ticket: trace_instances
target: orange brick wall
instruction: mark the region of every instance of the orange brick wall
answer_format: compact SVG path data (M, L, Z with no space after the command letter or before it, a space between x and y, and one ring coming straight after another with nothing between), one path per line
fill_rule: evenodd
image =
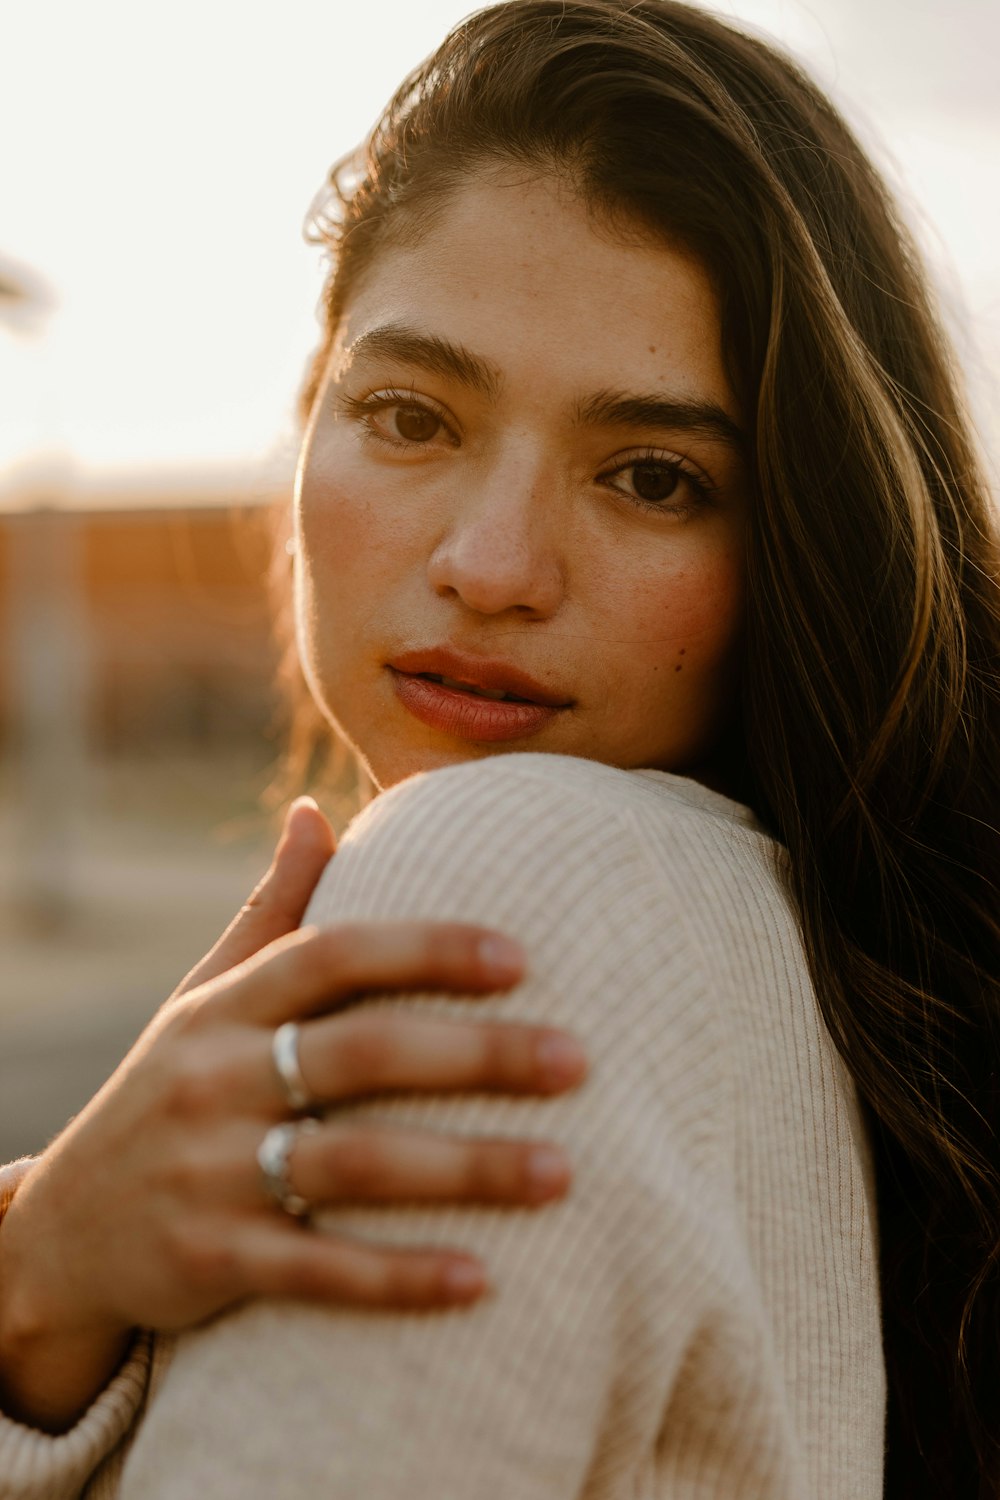
M86 638L88 718L94 749L115 752L167 740L199 743L261 733L273 719L275 650L271 641L266 581L270 553L269 522L265 510L191 506L100 511L45 518L53 546L59 546L60 527L78 527L73 543ZM10 728L13 715L10 618L12 557L18 553L14 527L31 523L29 517L0 516L0 733Z

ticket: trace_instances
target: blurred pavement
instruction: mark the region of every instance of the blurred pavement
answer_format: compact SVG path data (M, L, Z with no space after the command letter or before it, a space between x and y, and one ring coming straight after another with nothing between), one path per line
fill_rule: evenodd
M63 830L58 869L65 874L69 902L62 920L24 911L18 867L23 868L26 831L21 824L13 778L0 769L0 1161L41 1148L96 1091L167 995L222 931L268 863L276 829L256 803L268 771L238 753L208 757L104 763L89 768L85 793Z

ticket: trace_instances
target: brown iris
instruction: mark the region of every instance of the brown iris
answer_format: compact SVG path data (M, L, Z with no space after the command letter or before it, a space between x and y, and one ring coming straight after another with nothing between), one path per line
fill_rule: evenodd
M413 406L401 406L396 409L394 423L397 433L405 440L418 442L427 441L435 436L441 425L440 419L437 415L422 408Z
M665 500L672 495L678 484L680 476L677 470L661 464L651 463L639 463L632 466L632 482L635 493L642 499L653 502Z

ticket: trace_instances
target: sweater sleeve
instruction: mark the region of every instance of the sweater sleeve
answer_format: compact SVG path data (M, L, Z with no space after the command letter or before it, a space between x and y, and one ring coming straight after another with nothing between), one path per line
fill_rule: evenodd
M608 797L609 770L552 757L499 757L414 778L378 799L352 827L320 885L309 916L314 921L434 918L486 923L519 938L529 954L530 974L510 995L470 1003L437 996L375 998L376 1006L566 1026L582 1038L592 1064L588 1081L571 1095L549 1100L495 1096L416 1096L366 1101L345 1113L420 1129L558 1140L569 1150L575 1181L566 1201L531 1211L484 1206L345 1208L327 1213L322 1228L405 1245L436 1244L471 1249L486 1261L494 1291L474 1307L422 1316L260 1301L184 1337L125 1466L124 1500L293 1497L462 1500L543 1500L630 1493L652 1455L682 1369L700 1379L693 1351L744 1274L727 1143L730 1115L725 1041L683 919L683 880L672 892L649 866L635 814ZM728 1454L738 1469L740 1442L760 1435L739 1413L750 1397L737 1377L709 1400L731 1426ZM721 1368L740 1370L724 1351Z
M144 1397L151 1358L151 1336L140 1333L123 1364L74 1427L64 1434L51 1435L26 1426L0 1412L0 1500L76 1500L95 1471L129 1431ZM0 1223L15 1193L36 1159L29 1156L0 1167Z
M150 1363L151 1337L143 1333L136 1339L123 1365L75 1426L64 1434L51 1435L28 1427L0 1413L0 1500L75 1500L98 1467L128 1432L137 1414L145 1392ZM0 1167L0 1225L11 1200L36 1158L27 1157Z
M76 1500L96 1470L128 1432L135 1419L145 1393L151 1357L151 1335L140 1333L123 1365L76 1424L64 1434L50 1435L17 1423L0 1412L0 1500Z

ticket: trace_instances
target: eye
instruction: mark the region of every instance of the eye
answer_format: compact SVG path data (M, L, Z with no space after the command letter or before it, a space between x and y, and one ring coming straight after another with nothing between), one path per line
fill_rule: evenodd
M383 409L382 414L387 420L389 426L395 429L394 435L410 442L425 442L437 436L442 426L441 418L434 412L416 405L400 405Z
M345 395L340 397L339 404L349 417L359 423L366 439L399 450L429 445L442 437L453 444L458 441L445 416L423 398L417 399L412 391L382 390L360 398Z
M639 498L649 502L662 502L671 497L677 489L681 481L681 470L677 467L651 462L642 462L630 466L632 487Z
M714 487L708 478L679 459L656 453L646 453L628 458L600 477L601 481L622 494L640 508L670 514L685 514L691 512L707 501Z

